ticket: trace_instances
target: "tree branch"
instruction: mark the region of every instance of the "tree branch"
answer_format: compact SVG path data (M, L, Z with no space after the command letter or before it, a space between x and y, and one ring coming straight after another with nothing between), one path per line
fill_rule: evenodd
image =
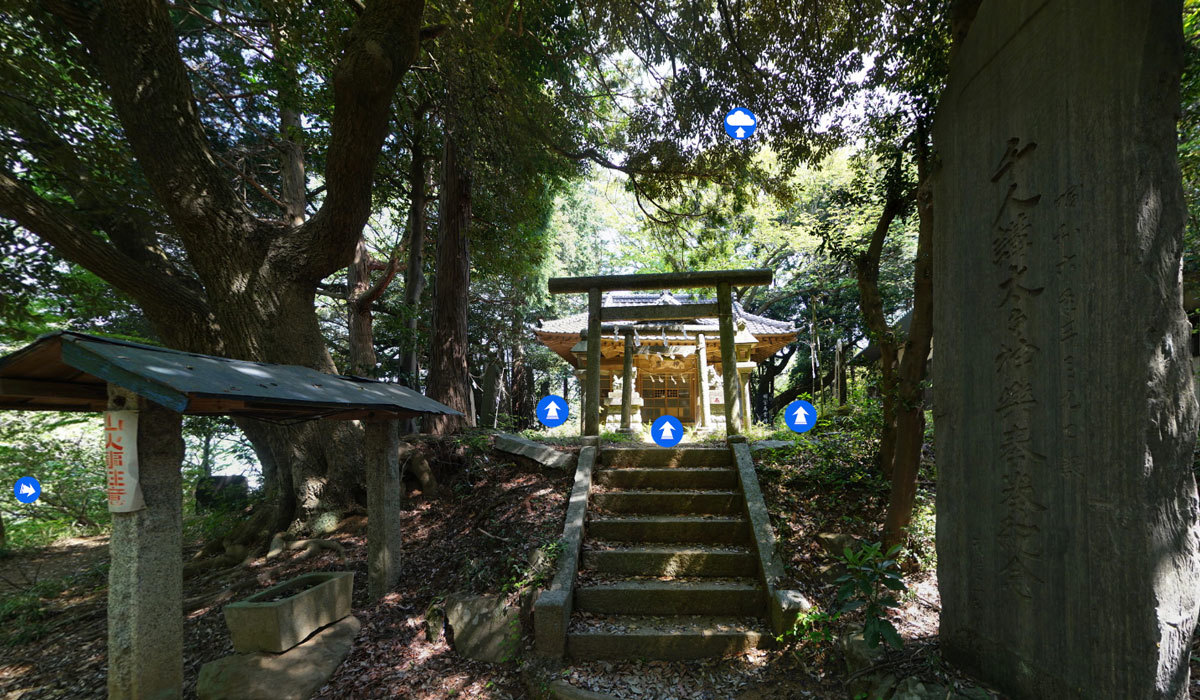
M350 32L345 51L335 70L332 82L335 104L324 180L328 188L321 207L313 217L301 227L297 238L305 244L305 253L297 259L298 273L315 280L323 278L343 267L353 258L355 246L371 210L371 190L380 150L388 133L393 97L400 80L418 54L423 0L376 0L368 5Z
M144 308L155 308L174 316L184 313L206 319L210 316L206 301L197 293L181 282L154 269L139 264L107 243L55 206L41 198L5 168L0 173L0 214L34 233L50 244L65 258L86 268L116 288L130 295Z

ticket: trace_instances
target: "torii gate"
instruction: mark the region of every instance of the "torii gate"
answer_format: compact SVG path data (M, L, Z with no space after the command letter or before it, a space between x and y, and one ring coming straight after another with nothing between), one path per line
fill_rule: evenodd
M551 293L588 293L587 365L583 414L585 438L598 438L599 432L601 323L612 320L670 320L713 315L718 317L723 373L724 407L727 436L738 435L741 427L733 404L741 404L740 416L749 416L747 401L735 368L731 371L730 363L736 366L731 286L754 286L771 284L774 274L769 268L676 273L599 276L549 279L548 287ZM602 292L698 288L714 286L717 290L717 303L629 307L601 307ZM627 427L632 382L627 380L622 383L622 427ZM631 364L631 342L627 335L624 352L624 367L628 378Z
M398 384L322 373L310 368L226 359L70 332L56 332L0 359L0 409L109 412L105 431L117 431L117 420L129 420L133 443L109 469L110 507L113 511L108 598L108 696L113 699L178 698L182 695L183 667L182 552L181 415L228 415L286 422L322 419L381 421L432 414L461 415L452 409ZM367 450L369 586L374 593L393 586L398 572L388 564L400 547L398 511L400 480L396 439ZM123 469L136 457L136 471Z

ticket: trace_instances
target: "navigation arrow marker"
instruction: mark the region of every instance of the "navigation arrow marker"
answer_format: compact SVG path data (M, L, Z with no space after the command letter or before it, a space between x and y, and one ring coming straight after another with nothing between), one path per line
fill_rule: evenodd
M660 438L663 440L670 440L674 439L673 429L670 422L664 422L662 428L660 432Z
M808 424L809 416L808 412L803 405L797 407L793 415L793 420L797 425L803 426Z
M33 486L27 483L23 483L20 487L20 494L28 496L37 493Z
M553 401L547 402L546 415L547 420L557 420L559 417L559 411L557 402Z

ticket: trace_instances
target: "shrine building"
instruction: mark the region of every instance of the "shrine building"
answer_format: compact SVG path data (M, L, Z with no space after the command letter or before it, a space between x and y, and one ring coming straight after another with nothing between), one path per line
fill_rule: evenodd
M717 301L686 294L610 292L603 295L606 322L601 325L600 376L600 419L606 430L617 430L621 425L623 377L628 336L633 380L631 427L637 429L666 413L677 417L684 425L712 429L725 424L723 378L726 364L722 356L718 319L714 314L692 318L685 315L689 309L712 309ZM749 405L749 374L759 363L797 339L794 323L775 320L747 313L737 301L731 303L735 334L738 416L750 414L742 408ZM532 329L540 341L574 367L581 386L586 386L588 312L540 322ZM668 320L639 320L640 309L680 306L681 318Z

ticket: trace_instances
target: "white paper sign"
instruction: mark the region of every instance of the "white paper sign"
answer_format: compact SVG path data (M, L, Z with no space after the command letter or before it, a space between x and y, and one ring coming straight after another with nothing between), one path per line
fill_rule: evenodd
M110 512L130 512L144 509L145 505L138 478L138 456L137 441L138 411L110 411L105 413L105 446L108 505Z

